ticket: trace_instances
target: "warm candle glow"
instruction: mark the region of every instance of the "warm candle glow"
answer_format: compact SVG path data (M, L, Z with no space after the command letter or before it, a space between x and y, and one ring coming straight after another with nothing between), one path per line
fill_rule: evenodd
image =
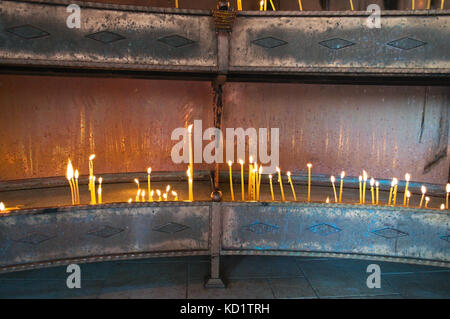
M97 190L98 194L98 203L101 204L102 204L102 177L100 177L98 181L99 181L98 192Z
M342 201L343 187L343 181L345 177L345 171L342 171L340 177L340 186L339 199L339 203L343 202Z
M406 181L404 197L403 202L403 206L407 205L406 204L407 198L408 187L410 179L410 174L406 173L408 174L405 174L405 181Z
M262 166L260 166L258 172L258 179L257 184L258 182L257 193L257 200L261 199L260 198L261 182L262 174L262 170L263 172Z
M146 193L144 189L141 191L141 201L144 202L145 202L145 197Z
M307 163L308 171L308 202L310 202L311 186L311 171L312 165L311 163Z
M332 184L334 195L335 201L337 204L338 198L337 200L337 195L335 186L334 181L335 183L335 178L336 177L332 176L331 175L330 180Z
M166 187L166 193L170 193L169 192L171 188L170 184L169 186L168 184Z
M176 192L174 191L171 192L173 197L174 197L174 201L178 201L178 196Z
M440 206L440 209L443 210L445 209L445 205L443 202Z
M280 189L282 197L282 201L285 201L284 191L282 183L281 172L280 168L278 167L276 167L276 170L278 174L278 179L280 187Z
M376 204L375 203L374 188L375 182L374 178L371 178L370 181L371 191L372 205Z
M326 203L328 204L330 201L329 197L326 198Z
M69 159L66 172L66 177L69 183L71 192L72 205L76 204L75 203L74 186L72 182L74 172L73 171L73 167L71 163L70 159Z
M164 201L167 201L168 200L168 196L167 193L164 193L163 196Z
M446 186L446 201L445 206L447 210L449 207L449 198L450 188L450 184L449 182Z
M361 175L359 177L359 200L360 198L359 202L361 205L362 201L362 179L363 179Z
M367 171L363 170L363 181L362 198L362 203L365 204L365 196L366 188L366 184L368 177Z
M149 196L148 200L151 201L150 197L151 189L151 184L150 177L152 170L150 166L147 170L147 173L148 177L147 175L148 191L148 196Z
M273 177L271 173L269 176L270 188L272 201L274 201L274 195L273 188L272 179Z
M136 202L140 202L140 196L141 190L139 189L138 188L135 200Z
M394 207L396 204L396 199L398 184L398 179L394 178L395 179L395 183L393 193L393 199L392 203Z
M140 186L140 183L138 179L136 178L135 177L134 181L136 184L139 190Z
M291 188L294 199L294 201L297 201L296 195L292 181L291 177L291 173L289 170L287 173L288 178Z
M428 206L429 201L430 203L430 199L427 195L427 197L425 197L425 208L429 207Z
M132 203L132 198L129 198L128 203Z
M152 189L150 192L150 196L149 201L152 202L153 200L154 191Z
M380 204L379 203L379 183L377 180L375 184L376 186L376 205Z
M231 198L233 202L234 200L234 192L233 188L232 173L232 164L231 159L229 162L228 160L229 172L229 178L230 186Z
M0 212L5 212L6 209L4 203L2 202L0 202Z
M422 185L421 188L422 195L421 198L419 206L419 208L421 208L425 197L426 191L427 193L427 189L426 187Z
M76 169L75 172L74 176L75 178L75 193L76 203L79 204L80 204L80 200L79 187L78 181L79 175L78 169Z
M250 156L249 159L248 178L248 190L247 199L250 200L252 199L253 195L252 193L253 189L253 156Z
M188 126L189 142L189 167L190 173L188 181L189 198L189 202L194 200L193 195L193 175L194 175L193 171L194 167L193 168L194 163L193 156L193 149L192 136L192 132L193 124L192 124Z
M156 191L158 197L158 201L161 201L161 192L158 188Z
M241 166L241 189L242 201L246 200L245 199L245 187L244 180L243 167L244 163L242 159L240 159L239 162Z
M407 199L406 203L406 207L409 207L409 203L411 195L410 191L407 191L406 194Z

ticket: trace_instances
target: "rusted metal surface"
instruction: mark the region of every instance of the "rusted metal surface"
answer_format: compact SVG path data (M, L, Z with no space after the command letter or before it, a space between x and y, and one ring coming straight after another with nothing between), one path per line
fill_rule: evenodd
M176 164L171 160L171 150L177 141L171 141L172 131L178 127L185 127L194 120L203 120L204 127L212 127L214 115L211 105L212 97L210 84L206 82L124 79L78 78L71 77L41 77L0 75L0 102L2 115L0 119L0 181L65 175L67 160L69 156L82 175L88 175L88 159L91 153L97 154L94 163L95 174L137 172L145 172L149 166L155 171L186 171L186 163ZM195 170L210 170L209 166L205 164L196 164Z
M450 11L440 11L397 12L393 11L383 12L381 17L382 25L381 29L371 29L366 26L367 13L363 12L282 12L278 11L270 14L258 12L244 12L238 15L231 37L230 72L258 72L303 73L316 72L320 73L387 74L448 74L450 70L450 43L446 40L449 36L450 24Z
M242 204L224 203L222 207L222 232L221 248L224 254L232 254L236 250L238 255L246 251L251 255L253 251L260 254L295 253L331 253L337 255L353 255L357 258L364 256L369 259L373 256L380 259L384 257L399 261L407 259L414 263L428 262L438 266L450 267L450 246L449 235L450 215L446 212L432 212L416 209L381 207L370 207L358 205L318 204L272 204Z
M76 258L90 258L100 256L110 256L128 254L137 254L177 252L197 254L202 251L208 254L210 237L210 204L203 202L195 203L163 203L112 204L101 206L91 206L64 208L54 208L16 212L12 214L0 216L0 268L32 263L43 263L58 260L64 260Z
M118 6L102 8L83 7L81 14L81 29L69 29L66 24L67 15L65 4L48 4L2 1L0 17L0 63L7 64L57 66L70 66L94 68L181 71L211 72L215 70L217 62L217 48L212 17L196 10L191 14L180 12L174 13L167 9L154 12Z
M376 178L388 180L395 176L403 181L405 173L411 174L413 181L444 185L448 179L450 162L448 154L448 110L450 103L449 89L445 87L391 86L283 84L271 83L227 83L224 87L223 127L262 128L280 128L279 163L282 171L290 171L294 174L307 174L306 163L313 163L312 174L339 175L343 169L348 176L360 176L363 169ZM436 158L434 165L429 164ZM270 153L270 138L268 144ZM221 168L226 171L226 165Z

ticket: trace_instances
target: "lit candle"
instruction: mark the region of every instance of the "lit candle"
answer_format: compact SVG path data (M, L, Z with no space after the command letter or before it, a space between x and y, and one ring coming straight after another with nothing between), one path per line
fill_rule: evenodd
M359 179L359 202L361 205L362 201L362 177L360 174Z
M158 188L156 191L156 192L158 196L158 201L161 201L161 192Z
M242 0L237 0L237 7L238 11L242 11Z
M441 5L440 9L443 10L444 8L444 4L445 0L441 0Z
M262 166L259 167L258 178L258 185L257 200L259 200L260 196L261 181L262 173Z
M255 161L254 176L254 189L255 187L254 196L254 200L257 200L258 195L259 191L258 187L259 187L258 183L259 177L258 178L259 169L257 164Z
M336 177L332 176L331 175L330 180L332 184L334 194L335 202L336 204L338 200L337 197L335 185L335 178Z
M255 162L255 165L253 169L252 180L252 199L255 200L256 200L256 192L257 192L256 188L257 172L258 172L257 168L257 164Z
M440 207L441 210L444 210L445 209L445 205L443 202Z
M168 196L167 193L164 193L163 195L164 201L167 201L168 200Z
M72 205L76 204L75 203L74 191L74 187L72 183L73 175L73 167L71 163L70 158L67 166L66 177L69 183L71 192Z
M267 11L267 0L264 0L264 11Z
M328 205L330 201L329 197L327 197L325 202L326 202Z
M415 0L412 0L412 10L415 10Z
M251 156L249 157L248 180L248 194L247 199L250 200L251 200L252 196L252 185L253 177L252 179L253 169L253 164L252 166L253 161L253 157Z
M189 167L190 173L189 178L190 176L189 183L189 200L192 201L193 201L193 155L193 149L192 136L192 132L193 124L192 124L188 126L189 140Z
M390 192L389 194L388 205L392 204L391 203L392 196L393 190L394 185L395 187L395 181L394 183L395 178L394 177L391 183Z
M370 179L371 193L372 201L372 205L376 204L375 203L374 188L375 182L374 178L372 178Z
M193 201L193 193L191 191L192 178L191 177L190 168L188 168L186 174L187 172L188 179L189 199L189 201Z
M150 200L149 198L150 202L153 202L153 196L154 192L155 191L151 190L150 195Z
M396 204L396 198L398 185L398 181L396 178L396 183L394 187L393 196L393 201L392 203L394 207Z
M169 186L168 184L166 187L166 193L170 193L169 192L171 188L170 184Z
M431 0L427 0L427 10L430 10L431 4Z
M422 207L423 201L424 200L427 189L426 187L422 185L421 188L422 195L421 198L419 206L420 209Z
M241 189L242 201L246 200L245 199L245 189L244 180L243 167L244 163L243 160L239 160L239 162L241 166Z
M176 192L174 191L172 191L172 195L174 196L174 201L178 201L178 196Z
M141 190L139 189L138 188L135 200L135 202L140 202L140 196Z
M175 0L175 8L178 8L178 0Z
M272 201L274 201L274 195L273 188L272 179L273 177L271 173L269 176L270 188Z
M407 205L406 204L407 198L408 187L410 178L410 176L407 172L407 174L405 174L405 181L406 181L404 197L403 202L403 206Z
M6 211L6 210L5 206L3 202L0 202L0 213L5 213Z
M276 167L276 169L278 173L278 179L280 186L281 193L282 197L282 201L285 201L284 191L283 188L281 175L281 171L279 167Z
M362 193L363 191L362 196L362 203L365 204L365 196L366 188L366 184L368 177L367 173L364 169L363 172L363 188Z
M102 204L102 179L100 176L99 180L98 193L98 203L101 204Z
M128 203L132 203L132 198L129 198Z
M450 188L450 184L449 182L446 186L446 203L445 205L447 206L445 206L447 210L449 207L449 203L448 205L449 199Z
M310 163L307 164L308 170L308 202L310 201L311 187L311 170L312 164Z
M291 177L291 173L289 170L287 173L288 178L291 188L294 199L294 201L297 201L296 195L292 181Z
M147 175L148 186L148 190L149 202L150 200L151 186L151 182L150 178L151 172L152 170L150 166L147 170L147 173L148 177Z
M75 180L75 188L76 200L77 204L80 204L79 186L78 182L79 174L78 169L77 168L75 171L75 176L74 174Z
M380 204L379 203L379 183L380 182L376 181L376 205Z
M343 202L342 201L343 187L343 181L345 176L345 172L343 171L342 170L340 177L340 186L339 199L339 203Z
M141 192L141 202L145 202L145 197L146 193L144 189L142 189Z
M264 1L265 0L261 0L260 3L260 11L263 11Z
M407 191L406 196L407 196L406 207L409 207L409 203L411 195L410 191Z
M299 8L300 11L303 11L302 4L302 0L298 0Z
M137 186L138 191L140 188L140 183L138 179L136 178L135 177L134 181Z
M90 155L89 160L89 172L90 176L93 176L93 161L95 158L95 154L91 154L93 155Z
M233 162L229 161L228 160L229 172L230 189L232 201L234 201L234 192L233 188L232 173L232 163Z
M428 206L429 201L430 203L430 199L427 195L425 198L425 208L429 207Z
M350 1L351 11L354 11L353 1L352 0L348 0Z

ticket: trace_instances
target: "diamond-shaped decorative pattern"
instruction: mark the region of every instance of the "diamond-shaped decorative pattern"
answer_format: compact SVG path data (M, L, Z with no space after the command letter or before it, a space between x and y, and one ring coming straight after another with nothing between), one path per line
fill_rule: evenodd
M277 225L273 225L266 223L259 222L255 222L251 224L243 227L245 230L250 231L257 234L263 234L265 233L274 231L278 229L279 228Z
M43 242L53 238L57 236L52 236L37 232L31 232L33 233L29 233L25 236L15 241L33 245L37 245Z
M371 232L377 235L388 239L397 238L402 237L410 235L409 234L399 230L393 228L387 227L386 228L378 229Z
M319 42L319 44L330 49L337 50L354 45L355 43L352 42L344 39L338 38L334 38L332 39L331 39Z
M183 231L189 228L188 226L172 222L169 222L169 223L153 228L154 231L163 232L163 233L172 234Z
M440 239L444 240L450 243L450 235L445 235L447 236L441 236Z
M106 226L102 226L87 233L90 235L91 235L104 238L108 238L115 235L120 233L124 231L124 229L119 228L115 228L110 226L104 225Z
M426 45L427 43L422 41L413 39L414 38L404 37L406 38L397 39L386 44L388 45L397 48L405 50L408 50L416 48L422 46Z
M49 33L36 27L26 24L28 25L23 25L10 28L9 28L5 30L17 36L27 40L31 39L35 39L45 37L49 35Z
M325 223L320 223L322 224L317 224L310 227L308 228L313 232L319 234L320 236L324 236L324 237L334 233L340 232L342 230L341 229L335 226Z
M112 43L121 40L126 38L122 36L116 33L115 33L108 31L101 31L91 34L87 35L86 37L100 42L106 44Z
M171 36L166 36L159 39L157 40L159 41L173 47L177 48L182 47L195 43L195 41L193 41L187 38L177 35L169 35Z
M269 49L285 45L289 42L287 42L283 40L272 37L266 37L264 38L263 38L252 41L255 45L261 46L265 48L269 48Z

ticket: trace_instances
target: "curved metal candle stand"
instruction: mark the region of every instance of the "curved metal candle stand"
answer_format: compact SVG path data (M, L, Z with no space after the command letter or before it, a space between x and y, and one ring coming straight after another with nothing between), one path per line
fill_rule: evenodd
M211 256L211 277L205 286L212 287L223 286L219 273L220 255L262 255L335 257L385 261L450 267L450 232L448 228L449 213L437 210L361 205L285 202L154 202L150 203L126 203L22 210L0 215L0 272L7 272L77 263L173 256L189 256L206 255Z

